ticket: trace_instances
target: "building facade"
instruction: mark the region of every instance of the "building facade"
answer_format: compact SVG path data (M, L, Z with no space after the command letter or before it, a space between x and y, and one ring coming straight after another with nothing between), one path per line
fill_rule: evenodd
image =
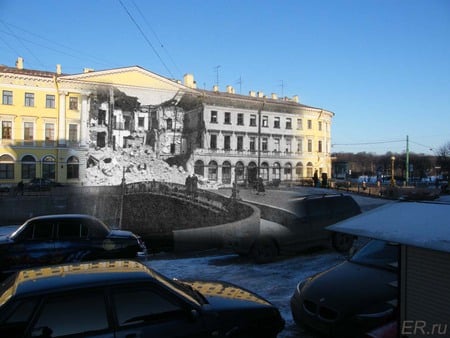
M223 184L254 182L259 175L267 182L294 181L311 180L316 173L320 177L331 174L331 127L333 112L300 104L297 97L290 99L278 99L274 94L269 98L260 93L250 92L248 96L235 94L232 88L228 87L226 92L200 90L195 98L191 93L184 96L179 104L187 111L184 126L187 152L191 154L188 170Z
M87 97L83 91L72 89L61 80L61 67L57 66L56 72L50 72L25 69L23 58L17 58L16 67L0 66L0 89L2 96L0 107L0 122L1 126L0 135L0 185L12 186L21 181L25 183L34 178L46 178L63 183L77 183L82 172L81 159L83 151L83 145L81 141L86 134L86 129L81 128L82 120L86 118L88 110Z

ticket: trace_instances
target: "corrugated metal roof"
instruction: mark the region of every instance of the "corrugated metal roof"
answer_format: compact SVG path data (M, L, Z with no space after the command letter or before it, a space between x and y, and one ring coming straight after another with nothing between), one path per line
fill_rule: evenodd
M329 230L361 236L389 241L412 246L447 252L450 252L450 204L443 202L394 202L327 227L328 231Z

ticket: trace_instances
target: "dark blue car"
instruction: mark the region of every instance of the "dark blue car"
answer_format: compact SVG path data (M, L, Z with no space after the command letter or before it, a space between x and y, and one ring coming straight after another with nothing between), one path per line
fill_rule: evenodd
M128 231L118 230L113 230L96 218L88 215L74 214L61 214L57 215L39 216L27 221L9 236L0 236L0 273L7 274L25 268L43 265L107 258L132 258L146 253L146 247L140 237Z

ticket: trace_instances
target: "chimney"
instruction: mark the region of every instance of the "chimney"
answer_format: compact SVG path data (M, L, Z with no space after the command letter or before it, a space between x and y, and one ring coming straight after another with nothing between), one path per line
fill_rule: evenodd
M213 87L213 91L216 92L220 91L219 90L219 86L218 85L214 85Z
M257 94L258 98L263 98L264 97L264 93L263 92L259 92L258 90Z
M298 95L294 95L292 99L293 99L294 102L299 103L299 96Z
M277 100L278 99L277 94L273 93L272 92L271 97L272 99Z
M249 96L254 97L256 97L256 95L255 91L249 91Z
M227 93L232 94L236 93L235 92L234 88L230 85L227 85L226 89Z
M190 88L195 89L197 88L196 83L194 79L194 78L193 74L185 74L183 80L185 86Z
M94 69L90 68L83 68L83 73L87 73L94 72Z
M22 57L18 57L16 63L16 68L20 70L22 70L24 67L24 59Z
M61 65L59 64L57 64L56 67L56 73L57 75L61 75L62 71Z

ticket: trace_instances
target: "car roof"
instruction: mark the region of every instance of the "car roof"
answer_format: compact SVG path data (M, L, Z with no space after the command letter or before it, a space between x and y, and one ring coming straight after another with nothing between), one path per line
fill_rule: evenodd
M134 280L134 281L154 279L156 274L153 270L138 261L128 260L113 260L109 261L97 261L80 263L40 267L39 268L22 270L12 276L13 280L11 291L7 294L0 295L0 305L6 301L1 298L16 296L33 293L40 293L48 291L54 291L79 288L89 286L104 285L126 281Z
M51 220L58 219L70 219L81 218L97 220L98 219L93 216L85 214L52 214L50 215L43 215L34 217L28 220L27 221L27 222L33 220L40 220L53 219Z

